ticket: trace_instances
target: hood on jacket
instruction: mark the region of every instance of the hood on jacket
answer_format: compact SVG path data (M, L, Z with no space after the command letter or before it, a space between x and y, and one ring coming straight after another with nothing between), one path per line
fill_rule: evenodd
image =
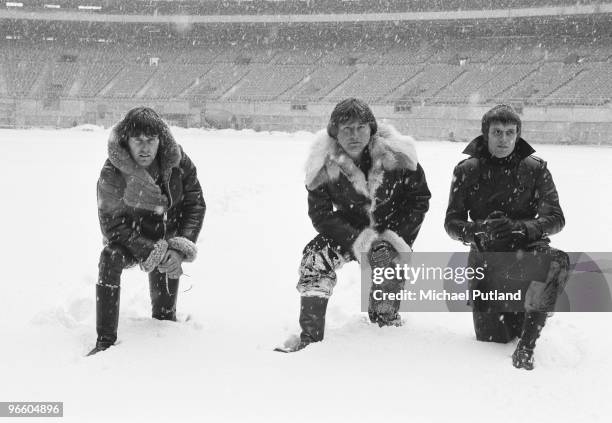
M305 184L308 189L314 189L325 183L336 180L342 172L351 182L356 190L371 198L382 181L384 172L399 169L405 169L416 171L418 163L415 141L412 137L400 134L392 125L380 124L376 134L372 136L368 144L372 165L367 178L361 170L342 148L336 139L329 136L326 130L319 131L315 136L305 167Z
M159 145L157 153L159 160L162 177L165 182L169 180L172 168L178 167L181 159L181 153L179 145L177 144L168 127L164 123L164 130L159 136ZM123 173L129 175L140 173L140 167L131 156L129 150L121 145L121 140L117 130L117 125L110 132L108 143L108 157L111 163Z

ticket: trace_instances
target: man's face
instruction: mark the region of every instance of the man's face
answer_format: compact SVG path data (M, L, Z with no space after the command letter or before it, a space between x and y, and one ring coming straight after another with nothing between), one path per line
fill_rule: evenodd
M140 134L139 136L131 136L128 140L128 144L131 156L139 166L146 168L152 164L156 157L159 145L159 140L158 136L148 136L144 134Z
M504 124L500 122L492 122L489 127L488 134L488 149L491 155L498 158L503 158L509 156L514 150L516 142L518 136L517 131L517 125L514 123Z
M360 159L362 152L367 145L370 139L371 130L369 123L363 123L358 120L354 120L339 124L337 138L338 142L348 155L354 160Z

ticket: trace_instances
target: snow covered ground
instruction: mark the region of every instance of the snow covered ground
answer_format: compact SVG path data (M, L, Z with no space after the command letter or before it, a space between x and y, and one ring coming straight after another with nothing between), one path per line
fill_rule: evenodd
M2 195L2 306L0 310L0 401L64 401L64 422L244 421L408 421L531 422L608 421L612 413L610 314L558 313L549 321L536 353L536 371L514 370L509 359L515 345L475 343L470 313L406 313L403 328L381 328L367 323L359 308L359 268L354 263L343 267L328 313L326 339L302 352L288 355L271 352L291 333L296 333L299 299L295 286L302 248L315 234L307 215L301 168L312 135L175 129L175 135L196 164L208 207L197 263L186 264L178 310L192 318L185 323L151 321L146 274L134 268L123 273L119 344L96 357L83 358L96 341L94 288L101 242L96 211L95 183L106 156L106 130L0 130L0 191ZM556 181L568 223L564 231L553 238L553 244L568 251L612 251L611 148L536 145L537 154L546 159ZM463 143L420 142L417 148L434 198L414 249L421 251L452 251L466 248L448 238L442 225L453 166L462 158Z

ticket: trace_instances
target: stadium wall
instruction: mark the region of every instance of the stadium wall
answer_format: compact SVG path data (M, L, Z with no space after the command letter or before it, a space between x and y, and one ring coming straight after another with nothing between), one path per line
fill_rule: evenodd
M330 103L250 102L204 102L180 100L121 100L61 99L53 104L40 100L24 100L0 99L0 127L48 127L61 128L84 124L92 124L108 127L114 124L131 108L137 105L148 105L159 111L170 124L185 127L208 127L264 130L295 131L299 130L316 131L326 126L328 117L334 105ZM585 144L612 145L612 107L522 107L518 105L524 124L524 137L535 143ZM373 109L378 120L391 123L403 132L423 140L439 140L466 141L478 134L480 129L480 119L491 105L465 106L426 106L414 105L397 108L394 104L373 104Z

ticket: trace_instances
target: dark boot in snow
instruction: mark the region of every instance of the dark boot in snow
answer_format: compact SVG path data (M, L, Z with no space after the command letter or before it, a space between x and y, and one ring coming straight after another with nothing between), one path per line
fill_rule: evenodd
M167 320L176 321L176 310L178 287L179 283L178 279L167 279L166 275L155 270L149 273L149 282L152 311L152 318L160 320Z
M525 347L520 341L517 347L512 356L512 362L514 367L519 368L523 368L527 370L533 370L534 366L534 359L533 355L535 350Z
M547 316L546 312L526 312L521 338L513 355L513 365L518 368L523 368L527 370L532 370L534 367L534 357L533 357L536 341L539 337L542 329L544 327Z
M96 286L96 320L97 340L95 348L86 355L90 356L105 350L115 343L117 336L120 298L120 286L109 285L98 283Z
M87 355L87 356L91 356L96 354L99 352L104 351L114 344L114 341L111 342L110 340L101 339L99 338L96 343L96 345Z
M379 325L379 327L390 326L394 326L398 327L402 325L401 317L399 313L388 313L378 314L374 312L370 311L368 313L370 321Z
M373 283L370 290L368 310L368 315L371 322L379 325L379 327L388 326L401 326L402 322L398 312L401 304L401 300L375 299L375 292L378 291L379 298L385 294L399 294L404 287L405 281L398 279L388 279L377 285Z
M326 310L328 302L328 298L313 296L301 296L301 308L299 321L302 331L298 341L297 337L294 342L289 342L285 344L285 348L276 348L275 351L284 352L295 352L303 349L311 343L323 340L324 334L325 320Z

